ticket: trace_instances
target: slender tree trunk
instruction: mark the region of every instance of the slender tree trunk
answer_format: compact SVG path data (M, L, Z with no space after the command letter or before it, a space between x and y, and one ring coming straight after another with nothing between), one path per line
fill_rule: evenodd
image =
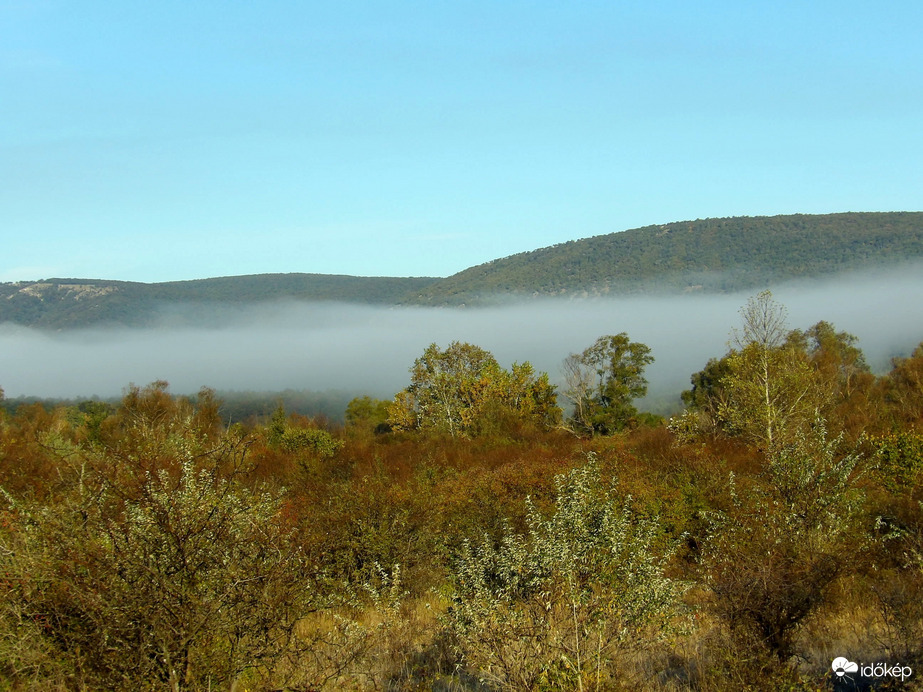
M763 347L762 354L762 383L764 392L764 410L766 422L766 438L769 451L774 448L774 426L770 386L769 357L765 347Z

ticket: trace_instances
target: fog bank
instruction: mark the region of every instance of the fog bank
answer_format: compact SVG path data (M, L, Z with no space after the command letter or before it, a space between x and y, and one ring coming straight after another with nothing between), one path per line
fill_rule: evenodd
M652 400L677 402L678 392L688 387L690 374L702 368L709 358L725 354L730 331L739 324L739 309L751 294L563 300L546 299L494 308L379 308L339 304L269 303L238 312L225 325L195 328L171 326L172 319L153 329L112 328L52 333L0 324L0 384L8 396L73 397L118 395L128 383L144 384L160 378L170 382L173 393L190 393L205 385L221 390L348 389L388 398L409 382L408 368L430 342L446 346L452 340L468 341L491 351L504 366L527 359L558 382L561 362L569 353L582 351L600 335L627 332L632 339L649 345L656 360L648 369ZM891 356L908 355L923 337L923 282L918 271L856 274L843 280L775 286L774 296L789 309L789 328L806 328L823 319L857 336L870 364L878 373L888 369Z

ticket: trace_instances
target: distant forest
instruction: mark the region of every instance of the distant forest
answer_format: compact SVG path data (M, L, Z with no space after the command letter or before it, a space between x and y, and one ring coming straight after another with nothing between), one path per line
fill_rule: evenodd
M0 284L0 322L11 322L27 326L56 329L77 328L101 324L115 324L129 326L147 326L181 309L181 319L197 324L221 323L241 307L272 300L328 301L389 305L397 303L412 291L421 289L436 280L431 278L360 277L311 274L263 274L150 284L92 279L51 278L38 281Z
M759 288L795 279L816 278L845 272L923 260L923 212L892 212L706 219L652 226L573 241L496 260L445 278L356 277L313 274L268 274L149 284L91 279L53 279L0 284L0 321L48 329L65 329L107 324L143 326L171 320L194 324L219 324L250 306L272 300L329 301L376 305L475 305L501 299L553 296L581 297L646 293L729 292Z
M220 417L225 424L251 422L265 418L280 406L290 413L309 417L319 421L326 421L332 424L343 424L347 403L361 393L342 390L329 390L321 391L286 389L281 391L218 391L214 393L221 402ZM9 416L21 407L38 405L49 410L62 407L79 409L101 405L116 407L122 397L114 397L85 399L45 398L30 396L0 398L0 410L5 410Z
M591 295L686 292L690 291L729 292L758 288L798 278L810 278L923 258L923 213L855 213L709 219L652 226L594 237L522 253L471 268L424 288L411 302L434 304L477 303L494 296Z

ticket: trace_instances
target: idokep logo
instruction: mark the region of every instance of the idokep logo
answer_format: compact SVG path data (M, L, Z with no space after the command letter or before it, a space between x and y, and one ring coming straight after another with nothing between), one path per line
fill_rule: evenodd
M857 673L865 678L875 678L890 677L904 681L913 674L912 667L899 664L891 664L879 662L872 664L860 664L850 661L844 657L836 657L832 663L832 669L838 678L851 677L849 673Z
M844 657L836 657L832 663L832 668L835 674L839 677L843 677L848 673L858 672L859 667L857 663L851 662Z

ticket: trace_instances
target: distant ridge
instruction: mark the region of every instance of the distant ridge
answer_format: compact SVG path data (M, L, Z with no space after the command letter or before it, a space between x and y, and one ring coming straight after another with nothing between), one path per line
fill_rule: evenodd
M687 291L724 292L750 289L799 278L810 278L923 258L923 212L892 212L719 218L656 225L578 240L518 254L479 265L427 286L414 297L413 302L434 305L472 304L503 297L554 295L581 296L635 293L673 293Z
M322 301L393 305L412 292L419 291L438 279L427 277L399 278L290 273L286 274L263 274L147 284L108 280L55 278L38 281L0 284L0 322L12 322L27 326L56 329L77 328L101 324L116 324L130 326L146 326L154 323L166 313L184 315L186 320L198 324L227 316L229 310L272 300Z
M442 279L430 277L397 278L309 274L265 274L149 284L89 279L54 279L0 284L0 321L51 329L78 328L101 324L140 326L155 324L166 315L191 324L218 324L236 310L273 300L330 301L377 305L478 305L498 300L550 296L580 297L642 293L721 292L755 289L793 279L822 277L849 271L887 266L923 259L923 211L721 218L669 223L582 239L501 258Z

